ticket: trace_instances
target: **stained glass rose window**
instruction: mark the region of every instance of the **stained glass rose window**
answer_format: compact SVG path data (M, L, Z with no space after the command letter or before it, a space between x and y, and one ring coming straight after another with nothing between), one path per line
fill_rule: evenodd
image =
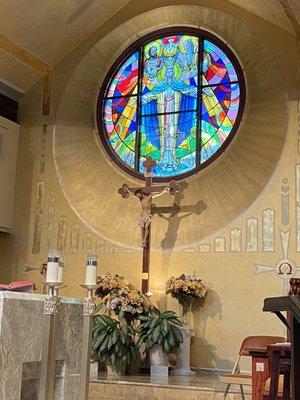
M148 155L158 162L153 172L156 178L166 180L170 177L186 177L205 167L219 156L234 137L243 114L245 99L245 87L242 69L236 57L228 46L209 33L194 29L174 29L146 36L128 48L114 64L107 75L98 98L97 117L99 133L105 148L118 165L133 175L138 177L143 175L143 162Z

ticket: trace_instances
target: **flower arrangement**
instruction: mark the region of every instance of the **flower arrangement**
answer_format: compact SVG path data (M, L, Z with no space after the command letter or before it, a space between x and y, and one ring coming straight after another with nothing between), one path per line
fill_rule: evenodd
M129 281L124 277L117 274L112 275L111 273L107 273L102 275L98 276L97 280L97 284L96 295L101 298L103 298L107 295L112 291L116 292L117 291L122 291L127 289L130 285Z
M182 274L178 277L170 277L166 283L166 294L170 294L174 298L178 300L179 304L181 304L183 309L182 316L186 315L194 301L195 300L203 298L206 296L208 289L205 285L200 278L198 278L195 274L189 275Z
M151 306L147 297L139 291L122 276L117 274L113 275L108 273L98 277L97 282L98 287L96 290L96 294L101 300L108 312L113 312L120 318L124 317L129 324L140 315L148 312Z

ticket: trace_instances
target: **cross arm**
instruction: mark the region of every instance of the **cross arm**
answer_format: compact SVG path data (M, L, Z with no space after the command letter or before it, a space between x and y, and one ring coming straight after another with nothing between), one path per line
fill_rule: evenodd
M153 186L145 187L130 187L125 183L124 183L121 188L118 189L118 193L124 198L128 198L130 195L135 196L138 191L142 191L143 194L149 195L153 193L162 193L165 189L168 186L152 187Z
M122 198L127 198L131 195L134 195L134 192L132 192L132 188L129 188L127 184L125 183L121 185L123 186L122 187L118 189L118 193L121 194Z
M142 191L144 194L149 195L151 194L156 197L157 196L161 195L165 192L167 192L172 196L174 196L180 189L180 185L178 184L173 180L166 185L163 185L139 187L129 187L125 182L122 186L122 187L118 189L118 193L124 198L128 198L131 195L135 195L138 191Z
M155 197L160 195L164 193L164 192L168 192L171 196L174 196L179 190L180 192L180 185L173 180L166 185L148 186L142 188L144 194L153 194ZM140 188L128 188L132 191L142 189Z
M164 192L168 186L168 185L161 186L157 187L153 186L143 187L129 187L125 182L119 190L118 188L118 192L123 198L127 198L131 195L135 195L137 191L142 191L143 193L147 195L156 193L159 194Z

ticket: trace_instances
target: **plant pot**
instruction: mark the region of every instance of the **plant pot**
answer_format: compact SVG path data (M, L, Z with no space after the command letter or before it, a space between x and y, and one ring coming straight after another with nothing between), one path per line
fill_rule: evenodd
M150 366L150 373L151 377L154 377L167 378L169 373L168 360L168 356L163 353L162 346L160 345L155 345L150 349L149 353L150 359L151 368Z
M115 379L119 378L119 375L117 371L115 366L109 363L106 364L107 377L111 379Z
M149 352L150 358L150 363L151 365L160 366L168 366L168 356L163 353L162 346L157 344L151 348Z

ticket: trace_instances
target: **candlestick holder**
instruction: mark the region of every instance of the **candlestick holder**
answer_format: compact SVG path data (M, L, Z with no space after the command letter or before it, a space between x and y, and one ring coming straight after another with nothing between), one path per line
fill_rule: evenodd
M39 386L39 400L53 400L54 396L56 351L57 335L57 317L60 309L61 299L58 295L58 290L67 286L62 283L58 282L44 282L44 284L48 289L48 295L46 295L44 302L44 313L43 336L43 345L41 365L41 372Z
M98 285L88 285L84 284L80 286L87 290L87 296L84 300L83 305L83 327L82 350L81 370L80 381L80 387L79 400L88 400L89 396L89 387L90 365L91 348L92 340L92 328L93 316L95 312L96 307L95 300L93 295Z
M150 301L153 296L153 292L149 290L145 293L145 295Z

